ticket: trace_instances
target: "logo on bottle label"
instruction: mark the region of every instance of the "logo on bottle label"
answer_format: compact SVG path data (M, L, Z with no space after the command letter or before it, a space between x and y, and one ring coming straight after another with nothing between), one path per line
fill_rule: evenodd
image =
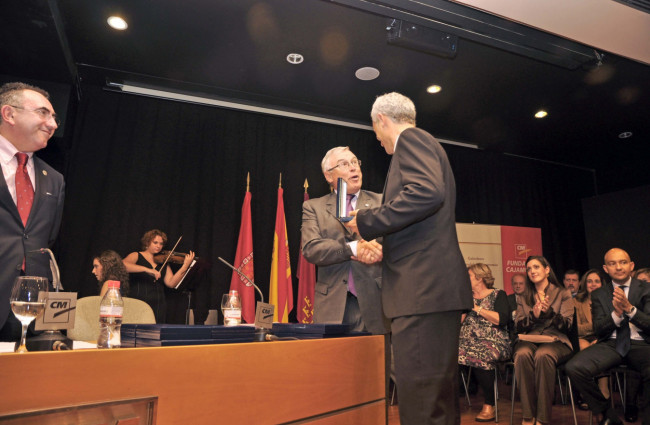
M100 317L122 317L123 315L123 307L119 306L100 306Z

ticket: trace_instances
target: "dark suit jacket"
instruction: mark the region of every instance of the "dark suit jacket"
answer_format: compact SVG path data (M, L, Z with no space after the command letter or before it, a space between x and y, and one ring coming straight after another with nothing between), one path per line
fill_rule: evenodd
M614 286L611 282L605 282L601 288L599 288L591 293L592 307L592 315L594 332L599 341L604 341L610 338L613 331L617 329L611 315L614 310L612 302ZM636 313L630 322L639 328L640 334L646 343L650 344L650 285L632 278L628 294L628 301L638 309Z
M458 310L469 310L473 306L471 287L466 266L459 248L455 224L455 210L456 194L455 181L447 156L440 144L429 133L417 128L408 128L400 134L387 177L381 206L369 209L360 209L357 216L357 225L362 237L368 240L383 236L383 278L382 297L385 313L390 318L409 315Z
M34 202L26 226L22 222L16 206L9 192L5 179L0 179L0 328L2 328L10 312L9 298L14 280L19 275L25 258L25 271L27 275L51 277L48 254L30 253L30 251L50 247L56 238L61 220L64 200L64 180L62 175L37 157L33 156L35 171L35 191Z
M347 284L350 267L352 270L361 314L366 328L374 334L383 334L388 332L388 324L382 310L380 289L382 285L381 264L367 265L350 259L352 252L347 242L361 239L358 235L351 233L336 217L336 196L334 192L322 197L309 200L303 204L302 231L302 253L308 261L318 266L318 276L315 288L314 323L342 323L347 299ZM362 190L358 196L357 208L369 208L379 205L381 197L379 194Z

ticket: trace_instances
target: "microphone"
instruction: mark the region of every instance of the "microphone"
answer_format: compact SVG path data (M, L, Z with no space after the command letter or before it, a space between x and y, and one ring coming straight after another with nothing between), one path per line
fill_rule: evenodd
M63 351L72 350L68 345L61 341L54 341L52 345L52 350L55 351Z
M261 302L264 303L264 297L260 289L247 275L240 271L240 269L236 268L221 257L218 257L219 260L230 268L237 273L247 281L246 286L252 286L256 289L259 294L261 298Z
M60 273L59 268L53 253L49 248L43 248L35 250L29 251L29 253L36 253L36 252L49 254L50 260L50 267L52 272L53 280L52 284L56 291L57 292L64 289L61 283L60 277Z

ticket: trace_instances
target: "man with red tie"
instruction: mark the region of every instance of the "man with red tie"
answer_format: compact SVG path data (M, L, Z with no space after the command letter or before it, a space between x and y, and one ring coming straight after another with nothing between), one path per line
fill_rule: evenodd
M602 415L599 423L603 425L622 424L611 404L601 393L593 377L621 364L624 364L640 373L643 382L644 400L641 406L642 425L650 425L650 406L648 402L650 393L650 286L631 277L634 265L626 251L618 248L611 248L605 255L604 269L611 278L611 282L606 282L591 294L594 332L598 338L598 342L579 353L567 363L566 372L593 412Z
M0 180L0 341L14 341L20 338L21 326L10 310L9 298L14 279L21 274L35 276L51 277L49 258L46 254L34 252L42 248L48 248L54 241L57 235L62 215L64 195L64 180L62 175L33 154L37 151L44 148L58 127L57 118L47 92L37 87L22 83L7 83L0 87L0 165L4 178Z

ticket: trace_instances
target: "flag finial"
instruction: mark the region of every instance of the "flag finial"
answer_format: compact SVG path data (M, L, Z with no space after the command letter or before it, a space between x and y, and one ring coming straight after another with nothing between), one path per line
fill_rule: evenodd
M307 178L306 177L304 184L305 193L307 193L307 191L308 187L309 187Z

